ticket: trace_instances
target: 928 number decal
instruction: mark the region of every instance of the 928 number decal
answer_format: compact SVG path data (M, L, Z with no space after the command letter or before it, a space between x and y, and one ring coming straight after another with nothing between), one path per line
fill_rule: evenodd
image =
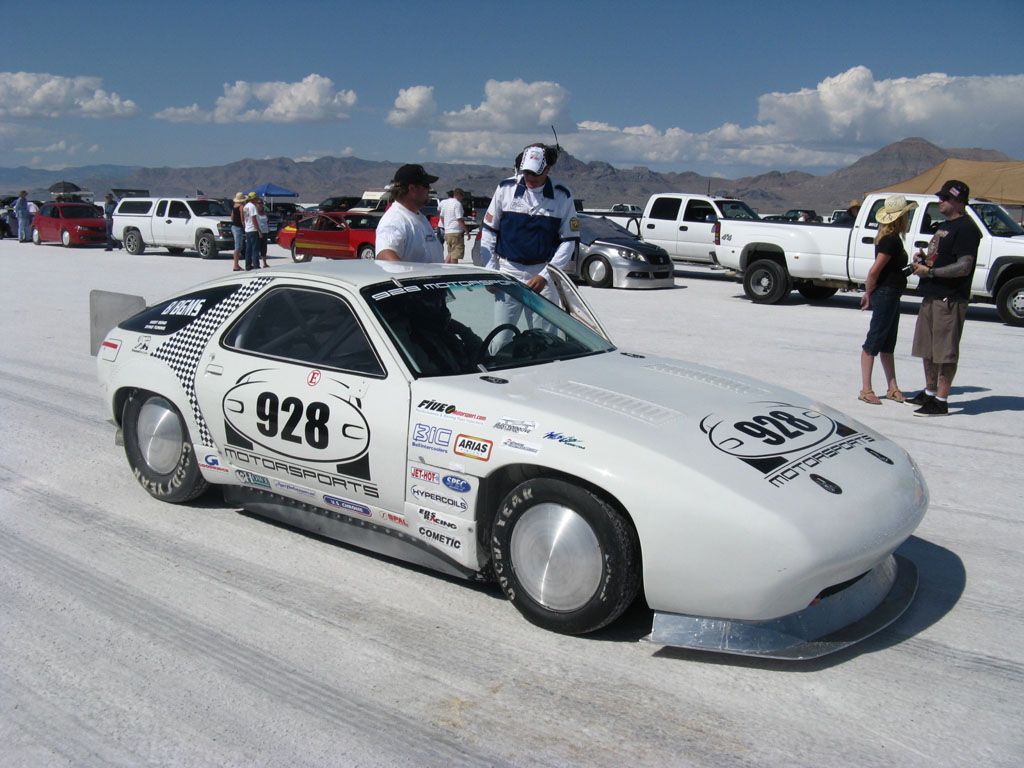
M780 410L772 410L766 415L758 415L753 417L748 421L736 421L733 426L736 430L756 439L760 439L766 444L772 446L781 446L788 440L800 438L806 433L817 431L816 425L789 412Z
M304 442L312 448L323 449L329 445L328 421L330 416L330 408L326 403L314 401L306 405L297 397L290 396L279 402L278 396L272 392L263 392L257 397L256 410L258 419L257 428L262 435L272 438L278 436L280 428L280 439L300 445ZM297 430L304 417L301 436L297 434ZM284 425L280 425L281 415L285 416Z

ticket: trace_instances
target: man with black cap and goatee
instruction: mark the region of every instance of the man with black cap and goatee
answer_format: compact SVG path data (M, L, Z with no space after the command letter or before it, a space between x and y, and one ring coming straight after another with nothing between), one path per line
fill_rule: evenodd
M376 256L377 260L434 263L443 263L443 247L429 221L419 210L428 202L431 185L439 178L427 173L420 164L408 164L400 167L394 175L390 191L392 203L382 217L376 230Z
M919 253L913 266L914 272L920 279L918 290L924 297L917 320L912 350L912 355L922 358L926 383L924 389L907 401L920 407L914 412L914 416L943 416L948 414L948 397L957 368L960 340L963 332L981 235L977 227L965 211L969 198L969 186L958 180L947 180L937 194L939 200L938 211L944 218L928 245L927 254Z

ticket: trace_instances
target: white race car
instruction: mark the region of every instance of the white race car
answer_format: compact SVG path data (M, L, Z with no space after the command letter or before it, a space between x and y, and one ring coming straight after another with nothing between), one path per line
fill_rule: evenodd
M567 309L557 307L507 276L471 267L349 261L315 263L231 274L150 306L117 324L94 328L100 382L135 477L154 498L183 503L219 484L228 502L257 514L467 579L496 579L518 611L538 626L565 633L589 633L615 620L642 591L655 616L650 641L665 645L783 658L812 658L857 641L895 620L913 599L917 578L913 563L892 553L917 527L929 502L926 486L913 460L893 442L824 405L744 376L615 347L564 274L553 275ZM93 314L101 325L105 301Z

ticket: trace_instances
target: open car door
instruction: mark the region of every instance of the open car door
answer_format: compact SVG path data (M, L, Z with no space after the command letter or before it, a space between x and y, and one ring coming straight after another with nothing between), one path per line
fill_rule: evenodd
M614 343L589 306L581 296L572 280L561 270L549 264L546 269L552 279L563 310L593 330L611 343Z

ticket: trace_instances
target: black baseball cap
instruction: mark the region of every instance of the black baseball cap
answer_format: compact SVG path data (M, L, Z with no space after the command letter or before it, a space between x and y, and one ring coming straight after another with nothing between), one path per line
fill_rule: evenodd
M955 200L965 205L969 201L970 191L968 185L961 181L953 179L945 181L942 187L936 195L941 199L947 198Z
M437 181L439 177L428 174L421 164L407 164L400 167L395 173L393 179L393 183L406 184L430 185Z

